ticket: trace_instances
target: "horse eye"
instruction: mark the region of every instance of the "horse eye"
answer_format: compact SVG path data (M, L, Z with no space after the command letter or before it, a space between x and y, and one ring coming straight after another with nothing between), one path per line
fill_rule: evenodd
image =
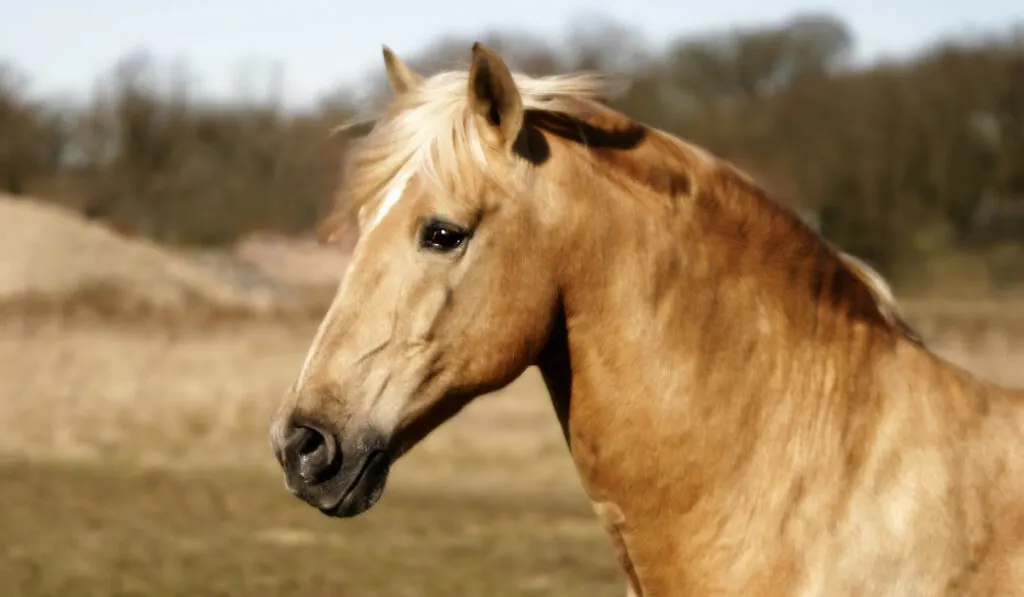
M452 251L461 245L468 234L460 228L452 224L435 220L431 220L426 223L422 229L420 237L420 247L436 251L445 252Z

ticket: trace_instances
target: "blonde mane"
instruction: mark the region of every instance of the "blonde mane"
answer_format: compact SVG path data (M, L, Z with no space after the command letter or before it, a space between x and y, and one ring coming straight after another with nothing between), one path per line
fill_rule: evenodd
M321 227L321 235L331 236L354 215L376 207L386 194L391 181L417 174L421 182L438 185L442 191L456 197L463 196L484 179L489 179L494 172L485 140L470 108L467 93L469 72L463 70L442 72L426 79L419 85L394 98L379 116L356 118L337 127L336 131L343 131L362 124L375 123L370 133L354 142L345 157L341 187L335 208ZM592 101L604 101L621 91L622 83L597 73L580 73L542 77L532 77L519 73L513 73L526 110L559 112L580 118L588 117ZM469 163L475 164L477 168L466 168Z
M923 340L917 332L904 317L891 287L880 273L859 258L837 249L836 253L841 261L861 283L867 287L872 296L881 316L892 326L898 329L909 339L919 344L924 344Z

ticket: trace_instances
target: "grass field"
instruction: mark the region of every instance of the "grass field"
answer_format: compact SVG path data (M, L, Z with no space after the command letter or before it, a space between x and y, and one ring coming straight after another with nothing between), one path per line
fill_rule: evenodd
M402 490L390 493L364 518L334 522L289 497L274 476L245 470L169 472L111 466L36 464L14 461L0 465L5 487L0 493L0 526L3 530L4 557L0 561L0 595L148 596L333 596L510 595L622 596L618 572L612 566L611 553L585 505L569 496L556 494L523 498L494 494L464 496Z
M267 424L283 390L292 382L317 322L242 324L187 328L143 324L119 325L53 321L3 321L0 340L0 596L291 596L574 595L621 597L626 584L580 487L550 407L534 370L505 390L477 401L395 466L384 500L366 516L351 520L328 519L287 494L267 442ZM945 324L937 345L941 353L989 377L1013 385L1024 385L1020 322L972 316L968 325Z
M478 401L395 466L384 500L364 518L341 521L325 517L289 495L267 444L267 425L282 392L293 380L316 323L235 325L177 331L165 326L48 323L6 325L0 339L0 455L0 596L60 595L238 595L243 596L336 595L621 595L624 586L609 544L579 486L550 405L533 371L504 391Z

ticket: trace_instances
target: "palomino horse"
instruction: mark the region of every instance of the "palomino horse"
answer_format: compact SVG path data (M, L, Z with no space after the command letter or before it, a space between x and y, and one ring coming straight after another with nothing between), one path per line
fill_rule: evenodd
M649 597L703 595L936 596L1024 595L1024 394L982 380L932 354L902 320L885 282L866 265L838 251L726 161L630 119L605 105L606 83L592 75L534 78L512 73L494 52L477 43L469 70L419 76L385 48L385 61L394 99L350 154L335 226L350 214L360 233L353 257L298 376L272 423L271 438L290 492L329 515L350 518L372 507L383 492L390 464L477 396L501 388L535 364L545 380L582 484L618 553L632 593Z

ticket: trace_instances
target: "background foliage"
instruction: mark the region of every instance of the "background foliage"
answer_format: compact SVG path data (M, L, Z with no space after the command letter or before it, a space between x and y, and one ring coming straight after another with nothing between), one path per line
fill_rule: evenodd
M1019 282L1024 242L1024 28L1019 27L977 38L949 40L924 48L906 61L853 66L854 35L843 22L824 14L807 14L771 27L720 31L677 40L655 53L638 34L600 19L582 25L560 46L524 33L498 32L484 37L516 68L535 75L591 68L616 73L631 82L630 90L615 103L634 117L699 143L749 170L783 200L798 208L832 240L906 285L924 282L940 268L995 286ZM146 54L122 58L97 84L89 101L76 105L31 97L25 90L28 79L14 64L0 64L0 191L44 197L162 242L207 246L228 243L253 230L308 233L329 203L345 141L329 135L330 128L361 107L352 88L325 97L316 109L298 113L284 109L272 93L229 104L214 104L192 96L186 68L162 65ZM409 61L424 71L466 62L471 39L442 38ZM379 77L361 97L373 103L383 88Z

